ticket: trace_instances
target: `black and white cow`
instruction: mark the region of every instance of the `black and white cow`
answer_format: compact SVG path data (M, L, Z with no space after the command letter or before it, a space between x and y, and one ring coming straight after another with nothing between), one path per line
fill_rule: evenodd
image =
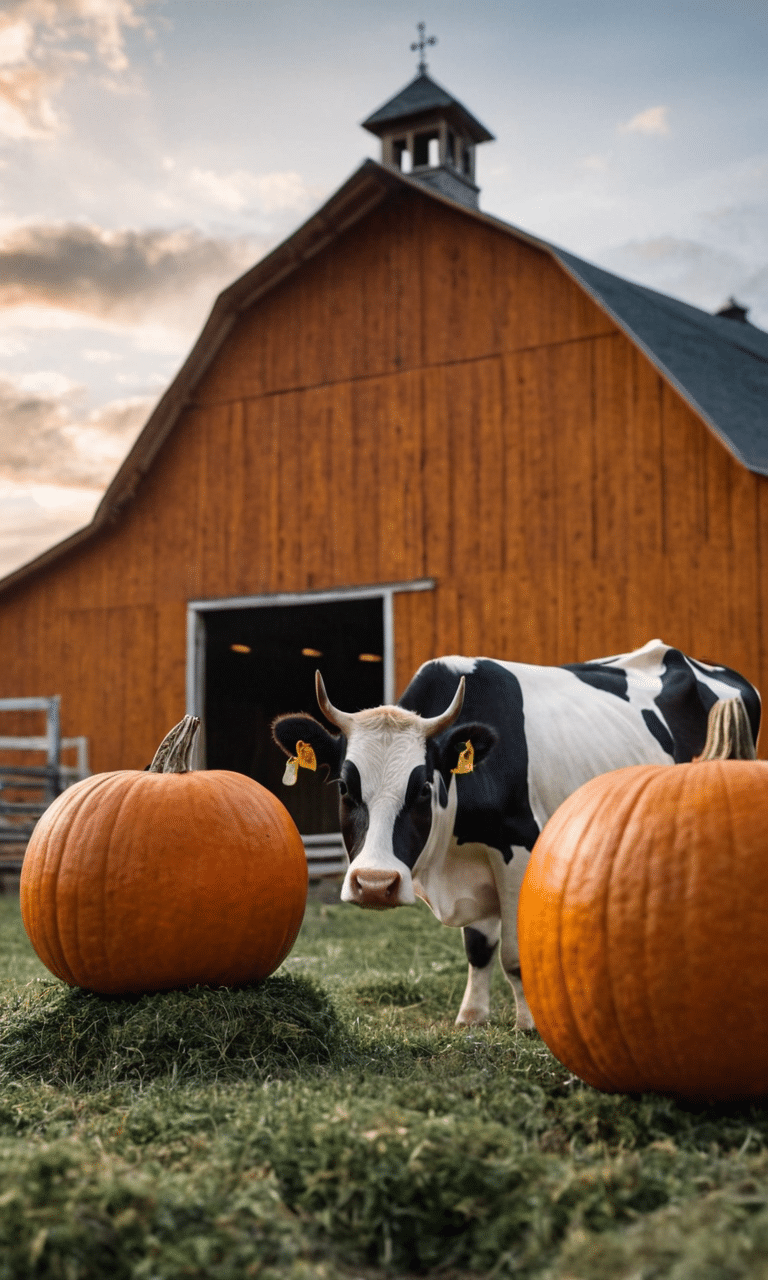
M346 714L330 704L319 671L316 680L319 708L338 732L333 734L307 714L281 716L273 723L273 737L288 755L295 756L297 740L308 743L339 785L341 827L350 862L341 893L342 900L371 908L391 908L423 899L442 923L463 928L470 975L456 1022L470 1025L488 1018L491 963L501 937L501 966L516 995L519 1028L533 1026L520 981L516 920L518 892L533 845L544 823L568 795L594 775L637 763L674 763L689 760L703 748L709 708L717 701L742 696L756 741L760 719L760 698L755 688L733 670L696 661L656 639L635 652L573 665L546 667L485 658L443 657L427 662L417 672L397 704ZM453 773L465 742L472 742L476 771L466 774Z

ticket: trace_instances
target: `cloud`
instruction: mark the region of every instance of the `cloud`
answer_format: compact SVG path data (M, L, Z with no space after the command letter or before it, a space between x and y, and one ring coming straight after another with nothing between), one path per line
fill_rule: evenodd
M89 522L101 495L101 491L87 488L61 488L47 485L21 486L12 481L0 479L0 577L8 574Z
M656 135L661 136L668 135L670 131L667 118L669 109L667 106L656 106L648 108L632 117L628 122L619 125L619 132L633 132L648 135Z
M99 365L109 365L123 360L124 356L120 353L103 349L86 348L82 352L82 356L87 362Z
M194 168L188 174L188 183L191 188L204 196L210 204L219 205L230 212L239 213L249 207L255 207L266 213L304 210L315 198L315 192L308 188L300 174L294 171L254 174L245 170L236 170L225 174Z
M0 135L14 140L50 138L58 133L61 126L59 117L53 107L51 98L60 87L65 78L62 66L54 60L47 60L45 65L16 67L0 69Z
M720 249L699 241L671 236L659 236L643 241L634 241L593 256L601 265L655 289L681 298L709 312L715 312L731 295L750 308L750 320L762 327L768 326L768 266L757 269L735 253Z
M62 130L63 122L52 101L65 83L86 62L96 61L109 72L124 77L129 65L126 50L126 35L129 30L142 27L149 32L146 11L158 0L3 0L0 16L0 135L13 140L50 138Z
M20 225L0 239L0 308L47 309L84 314L103 321L125 325L169 326L186 334L199 324L217 293L257 259L266 247L266 242L249 236L232 239L209 236L192 229L108 230L82 223Z
M0 475L5 481L65 485L101 489L107 485L146 420L153 403L148 397L138 397L113 402L89 413L84 406L83 388L54 373L38 373L20 377L0 376Z
M610 166L610 160L608 156L595 153L582 157L579 163L579 168L592 172L600 173L607 172Z

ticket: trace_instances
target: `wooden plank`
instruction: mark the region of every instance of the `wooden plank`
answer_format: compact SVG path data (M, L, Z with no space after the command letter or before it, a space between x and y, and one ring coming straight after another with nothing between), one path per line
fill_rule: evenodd
M377 497L377 521L380 532L379 572L383 580L404 581L423 576L423 543L422 434L419 378L410 373L404 373L377 381L381 419L379 427L381 454L380 482Z
M359 538L360 534L360 519L349 519L349 504L356 501L356 473L355 456L356 442L354 433L352 384L346 381L335 388L331 403L329 458L330 473L329 488L329 529L331 552L331 579L334 584L354 583L360 562Z
M183 718L186 706L186 609L183 601L157 604L154 611L155 644L155 665L153 673L153 699L150 722L137 747L137 754L146 754L147 749L156 747L168 731Z
M358 558L348 582L372 582L383 581L380 562L382 552L380 520L380 471L382 456L378 443L385 428L385 418L382 400L382 385L379 379L354 382L351 388L350 421L352 445L352 461L353 489L344 503L344 523L339 520L337 527L343 530L342 536L356 542Z
M225 462L220 468L220 492L225 505L224 542L221 562L217 568L218 593L224 595L233 588L237 595L244 589L244 495L246 483L245 457L246 451L246 407L242 400L235 400L228 407L226 426L226 439Z
M426 544L424 550L425 576L437 578L439 584L453 577L455 561L450 502L453 480L452 452L453 442L453 420L446 404L443 371L439 369L425 369L421 376L421 394L424 452L424 523ZM435 640L440 643L438 626Z
M596 506L599 481L597 475L596 438L601 429L596 410L594 380L594 343L567 344L553 352L549 378L554 396L553 411L558 436L554 469L555 503L557 514L557 661L573 661L603 652L596 631L595 581L597 552L596 541Z
M480 564L484 573L498 573L504 562L504 540L502 534L504 514L508 504L508 482L504 427L505 404L501 361L497 356L474 365L472 370L476 389L475 419L470 429L474 435L478 469L478 487L476 516Z
M557 435L552 396L551 353L545 350L522 353L517 366L518 386L520 398L520 422L518 455L519 483L517 527L518 597L524 604L520 611L515 643L528 662L556 662L559 656L557 556L559 516L556 498L556 477L553 444Z
M278 396L271 399L272 418L271 423L272 440L271 461L269 468L271 509L277 517L277 544L272 576L275 590L302 590L304 581L301 566L301 536L299 508L302 464L296 405L292 396ZM255 474L253 466L249 474Z
M594 561L589 606L593 622L585 648L594 655L616 653L632 647L627 618L628 566L632 535L628 487L626 431L626 407L628 374L627 346L617 334L610 338L595 339L591 344L593 389L591 395L594 418Z
M323 386L306 392L301 396L301 411L296 424L298 448L301 454L299 499L297 504L300 544L300 578L302 591L316 589L330 585L330 507L331 497L330 474L331 408L333 390Z
M221 595L258 594L268 592L273 581L279 577L284 567L281 563L281 511L279 499L281 478L281 452L283 445L279 438L282 423L277 420L281 406L278 397L267 396L260 399L241 402L234 424L231 463L239 472L234 500L235 510L232 538L232 552L236 557L222 581ZM296 448L292 440L287 447Z

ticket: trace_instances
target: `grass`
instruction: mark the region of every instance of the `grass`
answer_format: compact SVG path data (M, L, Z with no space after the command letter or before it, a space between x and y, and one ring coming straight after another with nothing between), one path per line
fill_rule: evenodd
M14 897L0 898L0 1280L6 1277L88 1278L259 1277L286 1280L372 1280L385 1277L540 1277L545 1280L734 1280L768 1277L768 1108L683 1106L660 1096L604 1095L571 1078L536 1036L515 1032L511 1002L499 975L494 981L497 1016L487 1029L454 1029L453 1021L466 978L460 935L437 924L425 907L376 914L312 900L297 944L280 972L259 987L234 992L203 988L125 1000L73 992L47 974L26 942Z

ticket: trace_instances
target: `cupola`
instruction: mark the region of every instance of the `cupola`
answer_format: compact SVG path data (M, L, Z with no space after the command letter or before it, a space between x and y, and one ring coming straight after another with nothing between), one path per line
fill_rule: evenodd
M425 23L418 23L419 40L410 47L420 52L417 77L363 122L363 127L380 138L382 146L381 162L434 188L457 201L474 208L478 206L479 189L475 180L475 147L480 143L493 140L493 136L456 98L441 87L428 75L424 54L426 46L436 43L436 37L425 37Z

